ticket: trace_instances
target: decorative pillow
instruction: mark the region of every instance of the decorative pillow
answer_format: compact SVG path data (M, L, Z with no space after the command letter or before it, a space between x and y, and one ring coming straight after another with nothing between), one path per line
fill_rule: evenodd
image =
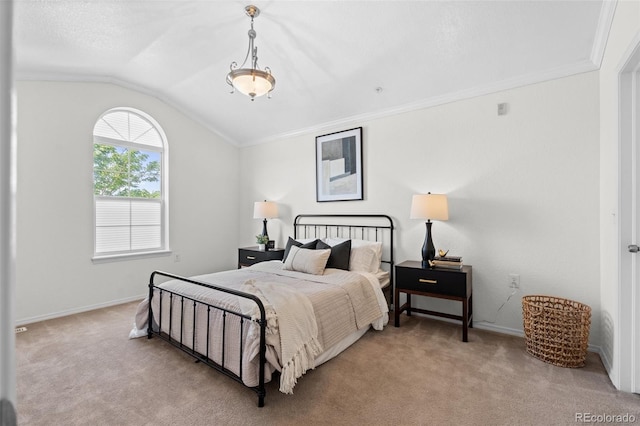
M283 256L283 263L285 262L292 246L295 246L303 248L314 249L316 248L316 243L321 240L315 239L310 241L304 242L298 241L288 236L288 239Z
M329 268L334 268L338 269L349 270L351 249L351 240L348 240L341 243L331 246L327 244L322 241L318 241L315 249L330 249L331 251L326 267Z
M351 251L350 262L350 270L354 271L374 273L378 271L380 262L378 262L376 252L370 247L363 246L359 247L353 247Z
M319 239L315 238L297 238L294 240L300 243L305 244L315 241L319 241Z
M356 239L351 240L350 270L375 273L379 270L382 257L382 242L371 241ZM328 238L323 241L331 246L339 244L347 240L343 238ZM370 250L373 254L373 258L372 260Z
M352 242L352 247L367 247L371 248L374 252L376 256L376 260L378 264L373 272L377 272L380 263L382 259L382 242L378 241L374 241L358 240L354 239Z
M283 266L283 269L288 270L302 272L315 275L322 275L326 266L328 260L331 253L331 249L315 250L303 248L293 245L290 248L289 254Z

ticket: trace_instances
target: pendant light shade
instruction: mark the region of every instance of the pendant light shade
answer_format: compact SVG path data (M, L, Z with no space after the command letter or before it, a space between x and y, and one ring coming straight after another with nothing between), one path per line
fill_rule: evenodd
M253 101L255 97L262 96L272 91L275 85L275 78L270 74L268 72L256 69L238 69L230 72L227 77L227 82L240 92L245 95L249 96Z
M232 62L230 67L231 71L227 74L226 79L227 83L232 86L232 94L236 89L241 93L250 97L252 101L256 98L267 94L269 98L271 93L275 87L275 79L271 73L271 70L267 67L263 70L259 69L258 64L257 47L253 46L257 34L253 27L254 18L259 16L260 11L256 6L250 5L245 7L246 14L251 18L251 27L248 32L249 40L249 45L247 53L243 62L238 68L237 62ZM250 56L251 61L248 68L244 68Z

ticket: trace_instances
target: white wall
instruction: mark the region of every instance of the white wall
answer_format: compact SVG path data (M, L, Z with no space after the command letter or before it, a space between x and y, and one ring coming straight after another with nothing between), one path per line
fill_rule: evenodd
M619 189L618 185L619 169L618 108L618 68L624 54L640 30L640 2L618 1L600 72L600 190L601 275L601 296L603 334L602 343L604 363L614 384L619 388L621 383L620 371L621 339L627 338L620 335L619 304L626 301L621 301L619 290L619 266L621 252L618 233L619 203ZM625 249L621 255L628 255ZM626 380L631 383L628 376Z
M435 246L449 249L474 267L474 309L476 325L516 332L522 329L520 295L541 293L571 298L589 304L594 310L591 344L600 345L598 118L598 72L594 72L329 130L322 133L360 126L364 128L365 201L315 203L315 133L239 150L157 99L113 85L92 83L19 82L18 86L18 257L16 319L21 323L138 297L144 293L149 272L158 269L194 274L235 267L238 245L252 245L262 223L252 218L253 202L264 198L280 203L281 218L269 221L270 235L281 243L292 233L291 223L295 214L340 212L385 213L394 217L398 231L396 261L419 258L424 235L424 222L408 219L411 194L430 191L448 193L450 201L450 221L433 224ZM96 264L91 262L93 242L91 129L97 116L114 106L130 106L147 112L163 126L170 143L171 249L182 257L180 264L167 257ZM497 312L510 293L507 274L520 273L522 290ZM456 311L459 305L442 301L421 301L422 306ZM509 102L509 115L497 117L496 104Z
M516 333L522 330L521 295L526 294L545 294L574 299L590 305L594 311L590 343L600 345L599 233L598 106L599 81L597 71L371 121L359 122L326 131L241 149L240 245L252 245L261 226L259 221L251 218L253 201L264 199L274 200L280 204L281 218L270 221L269 232L281 245L292 232L291 222L297 213L385 213L393 217L398 228L396 260L419 259L425 232L424 222L409 219L411 195L415 193L446 193L449 197L450 220L433 224L434 242L437 248L449 248L452 255L462 255L465 263L473 265L474 313L476 325ZM315 203L315 135L363 126L365 201ZM522 290L497 312L509 296L508 273L520 273ZM423 301L420 305L460 311L459 304L443 301ZM497 117L497 103L509 103L509 115Z
M156 269L183 274L195 274L235 267L237 260L238 158L238 149L158 99L110 84L86 83L18 82L17 87L18 109L18 170L17 231L18 239L16 305L16 322L22 323L133 299L144 294L150 273ZM96 120L104 111L119 106L138 108L152 116L164 128L169 144L170 249L181 256L181 263L174 262L174 256L167 256L94 264L91 259L93 252L92 130Z

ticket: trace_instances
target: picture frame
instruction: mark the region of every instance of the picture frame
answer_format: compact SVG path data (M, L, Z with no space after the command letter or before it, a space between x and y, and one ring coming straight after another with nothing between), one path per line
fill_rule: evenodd
M316 196L317 202L339 201L363 200L362 134L362 127L350 129L316 137Z

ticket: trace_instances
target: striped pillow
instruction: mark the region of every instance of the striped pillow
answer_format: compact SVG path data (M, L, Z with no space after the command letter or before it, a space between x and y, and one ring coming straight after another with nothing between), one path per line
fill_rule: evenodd
M289 253L283 265L283 270L288 270L301 272L316 275L322 275L323 273L330 255L331 251L330 249L318 250L314 250L302 248L295 246L291 246Z

